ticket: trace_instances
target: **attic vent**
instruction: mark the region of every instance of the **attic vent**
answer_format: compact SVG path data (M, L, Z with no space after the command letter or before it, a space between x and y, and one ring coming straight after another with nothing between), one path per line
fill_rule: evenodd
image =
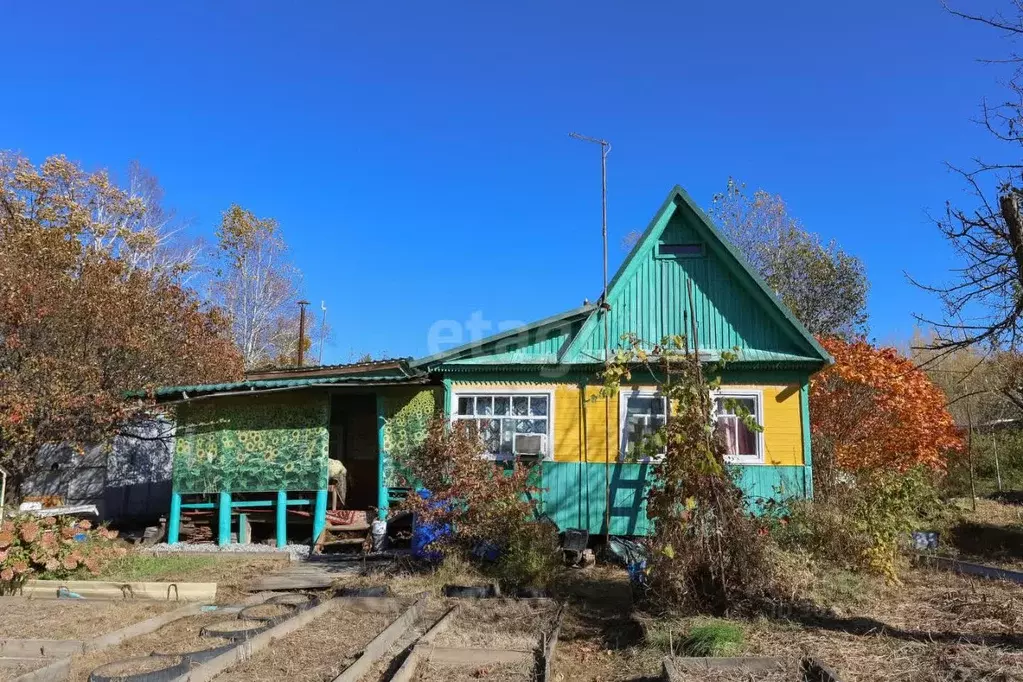
M668 258L702 257L704 254L704 245L700 243L670 244L662 243L658 245L658 257Z

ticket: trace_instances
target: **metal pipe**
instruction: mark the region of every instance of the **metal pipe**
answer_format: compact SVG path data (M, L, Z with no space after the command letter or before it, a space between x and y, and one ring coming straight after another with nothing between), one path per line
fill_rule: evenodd
M304 364L304 358L306 306L310 303L305 300L301 300L297 302L300 307L300 321L299 336L297 354L297 366L301 368Z
M6 487L8 474L6 470L0 467L0 524L2 524L4 518L5 508Z

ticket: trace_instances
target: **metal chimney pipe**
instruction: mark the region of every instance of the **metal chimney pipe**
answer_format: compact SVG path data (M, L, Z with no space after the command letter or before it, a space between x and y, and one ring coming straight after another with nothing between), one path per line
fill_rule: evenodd
M297 303L300 307L300 324L298 345L297 354L297 366L301 368L304 364L305 326L306 316L306 307L310 303L305 300L301 300Z

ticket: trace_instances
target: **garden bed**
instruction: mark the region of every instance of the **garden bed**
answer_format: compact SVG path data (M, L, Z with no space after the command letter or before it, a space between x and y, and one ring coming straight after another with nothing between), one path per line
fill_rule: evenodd
M330 606L328 611L296 631L274 641L272 645L256 653L250 658L232 667L216 677L217 682L276 682L281 679L290 682L328 682L348 667L367 644L394 620L395 614L354 611L342 600Z
M498 649L521 651L534 651L542 644L541 636L552 631L559 609L555 602L548 600L487 599L483 600L461 600L450 603L457 604L457 610L451 623L433 639L432 644L441 647Z
M413 677L413 682L477 682L482 679L488 682L530 682L535 679L535 666L530 662L461 665L435 664L423 659L419 664Z
M182 603L124 600L95 601L62 599L31 599L20 597L5 597L0 600L0 638L70 640L87 640L182 607Z
M74 656L68 682L87 682L90 673L98 667L119 660L147 656L154 653L175 655L226 644L226 640L200 635L201 628L226 619L236 618L236 613L228 614L218 611L180 618L151 633L127 639L119 645L100 650Z

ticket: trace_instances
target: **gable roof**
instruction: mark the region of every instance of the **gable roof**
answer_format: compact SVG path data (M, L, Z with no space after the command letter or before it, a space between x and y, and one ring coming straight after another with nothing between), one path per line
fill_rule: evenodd
M621 333L635 333L652 343L669 334L692 336L685 317L695 315L698 347L712 355L739 347L739 362L830 363L832 358L767 285L746 258L720 232L709 217L678 184L671 191L608 285L607 300L610 310L594 313L564 353L562 363L603 362L603 314L609 317L612 349ZM707 252L703 258L658 260L656 249L666 235L668 241L674 239L705 244ZM691 300L687 288L691 285L695 291Z
M589 305L413 362L412 367L500 366L528 364L592 365L604 363L604 315L608 316L612 349L622 333L632 332L649 341L659 341L663 335L689 334L695 311L700 354L711 360L738 346L740 362L816 369L832 361L830 356L776 296L739 251L719 231L685 191L676 184L608 285L606 307ZM705 252L701 258L671 258L658 255L658 243L702 243Z

